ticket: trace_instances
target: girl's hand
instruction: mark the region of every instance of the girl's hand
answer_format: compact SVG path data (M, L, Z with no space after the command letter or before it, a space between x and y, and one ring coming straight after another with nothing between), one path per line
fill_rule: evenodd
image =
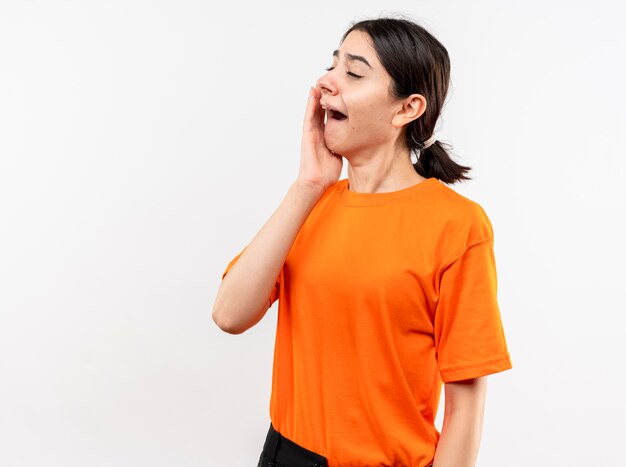
M342 156L337 155L326 146L324 135L324 119L325 113L320 104L321 92L318 88L310 87L304 119L301 147L301 154L298 181L304 182L317 187L324 191L338 180L342 170L343 162Z

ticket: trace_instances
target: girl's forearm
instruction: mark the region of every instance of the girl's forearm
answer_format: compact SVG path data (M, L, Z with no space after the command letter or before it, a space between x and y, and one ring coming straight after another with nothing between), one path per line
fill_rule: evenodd
M483 414L480 410L467 408L467 409L445 412L441 435L437 447L434 460L433 467L475 467L482 432Z
M291 247L304 222L323 193L322 188L296 180L290 187L283 201L247 246L237 261L223 279L218 290L212 312L213 321L224 331L233 334L240 334L260 321L271 304L268 299Z

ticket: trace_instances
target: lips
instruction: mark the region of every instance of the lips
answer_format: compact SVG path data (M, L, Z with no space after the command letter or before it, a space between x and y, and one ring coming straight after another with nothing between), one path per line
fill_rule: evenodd
M321 102L321 105L324 110L325 108L328 118L328 119L339 120L343 120L347 119L347 115L333 106L325 102Z

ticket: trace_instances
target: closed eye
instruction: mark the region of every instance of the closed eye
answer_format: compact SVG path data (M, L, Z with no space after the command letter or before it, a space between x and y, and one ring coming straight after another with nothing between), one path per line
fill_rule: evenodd
M345 72L349 75L356 78L362 78L362 76L357 75L351 72ZM329 71L335 68L333 67L329 67L324 69L327 71Z

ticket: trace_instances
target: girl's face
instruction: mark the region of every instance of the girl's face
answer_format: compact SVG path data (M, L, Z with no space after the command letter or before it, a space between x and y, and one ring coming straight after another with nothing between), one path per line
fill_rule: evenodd
M387 148L396 141L404 124L411 120L401 114L396 116L402 109L404 102L392 99L390 94L391 78L378 60L368 34L360 31L351 31L338 50L334 52L332 65L327 73L317 80L317 86L321 91L321 105L335 109L348 117L342 120L331 118L332 113L327 110L324 134L327 147L337 154L348 157L360 153L365 149L373 154L379 149ZM409 110L419 111L419 100L417 110L414 104L409 105Z

